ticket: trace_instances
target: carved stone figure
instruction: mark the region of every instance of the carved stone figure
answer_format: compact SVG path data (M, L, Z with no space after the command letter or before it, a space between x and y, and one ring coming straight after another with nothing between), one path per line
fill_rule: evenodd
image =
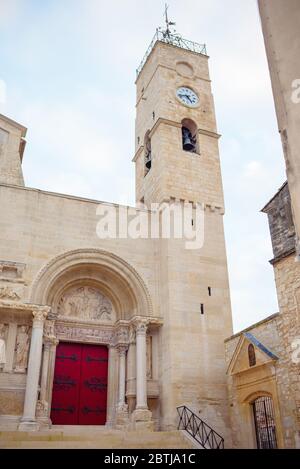
M5 365L6 361L6 350L5 335L6 327L4 324L0 324L0 369Z
M100 291L95 288L87 286L83 286L81 287L73 287L64 294L59 302L58 309L59 316L72 317L78 319L112 321L112 304L106 297L102 295Z
M0 299L7 299L11 300L16 301L20 300L20 298L18 294L7 287L1 287L0 290Z
M27 361L29 346L29 328L26 326L20 326L19 329L17 336L16 344L15 367L15 371L18 372L26 372L27 365Z

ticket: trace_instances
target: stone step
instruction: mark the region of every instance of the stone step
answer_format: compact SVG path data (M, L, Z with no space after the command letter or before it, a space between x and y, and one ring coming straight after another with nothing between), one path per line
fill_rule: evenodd
M179 431L167 432L124 432L115 430L96 432L72 432L59 432L50 430L42 432L0 432L0 448L37 448L74 448L105 448L109 449L136 448L158 448L181 449L195 448L191 441L188 440L183 433Z

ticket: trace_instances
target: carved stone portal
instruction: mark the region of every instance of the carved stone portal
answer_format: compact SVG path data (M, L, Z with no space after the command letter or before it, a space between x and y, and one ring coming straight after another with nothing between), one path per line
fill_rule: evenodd
M58 313L60 316L86 320L97 320L107 322L112 321L113 311L112 305L109 299L108 299L96 288L88 286L83 286L81 287L74 287L65 292L59 302L58 307Z

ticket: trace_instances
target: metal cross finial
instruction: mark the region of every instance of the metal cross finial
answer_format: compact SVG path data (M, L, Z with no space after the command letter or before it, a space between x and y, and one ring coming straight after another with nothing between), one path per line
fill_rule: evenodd
M166 25L166 29L165 33L168 37L171 33L170 28L170 26L173 26L177 23L170 21L169 22L168 15L168 9L169 7L166 2L165 7L165 11L164 13Z

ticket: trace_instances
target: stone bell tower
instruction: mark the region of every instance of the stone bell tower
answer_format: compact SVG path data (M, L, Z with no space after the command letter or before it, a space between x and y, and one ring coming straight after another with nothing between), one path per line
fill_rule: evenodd
M137 97L136 106L137 110L136 121L136 153L134 159L136 166L136 201L148 204L174 199L203 202L222 210L224 205L218 147L219 136L217 133L213 99L208 68L208 58L205 47L186 41L179 47L162 36L162 40L156 41L150 54L144 59L139 70L136 83Z
M224 204L218 144L219 136L217 132L214 105L205 46L188 41L170 32L168 25L166 31L158 30L137 72L136 131L135 139L136 151L134 158L136 170L136 202L145 204L150 210L151 203L172 202L200 204L204 207L204 244L201 249L187 250L182 239L159 239L158 246L160 281L160 307L165 322L160 332L161 354L160 378L163 383L160 396L163 429L173 428L176 423L176 407L185 404L197 413L201 411L201 418L230 441L227 407L226 372L224 357L224 339L232 334L232 324L226 252L223 226Z

